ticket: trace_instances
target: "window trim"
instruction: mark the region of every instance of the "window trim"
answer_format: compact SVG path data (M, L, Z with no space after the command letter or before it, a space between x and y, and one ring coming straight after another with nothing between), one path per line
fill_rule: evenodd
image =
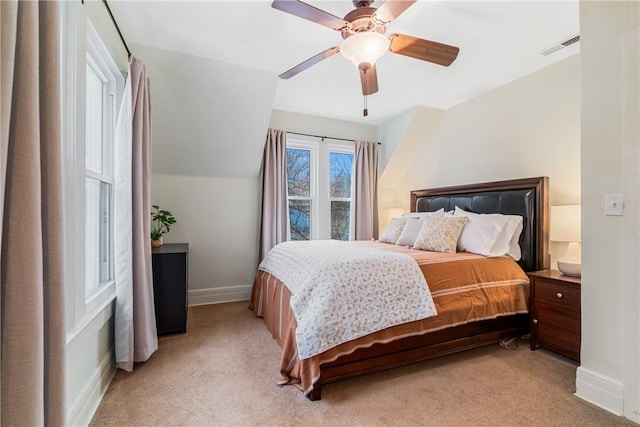
M106 92L103 99L103 122L109 122L109 126L103 126L103 162L101 174L97 174L86 167L86 152L82 159L85 171L85 178L92 177L111 185L109 209L109 216L111 223L109 229L109 257L111 261L109 267L109 280L99 284L96 288L87 293L84 279L84 293L85 313L90 313L105 304L106 300L115 297L115 284L114 275L115 271L113 246L114 242L114 181L115 131L117 119L117 89L118 85L124 86L124 80L115 62L90 20L87 16L86 25L87 30L86 62L103 81ZM84 116L82 122L87 123ZM86 252L83 250L83 260ZM86 146L86 139L82 145ZM85 88L85 101L86 99L86 86ZM86 131L83 136L86 138Z
M85 272L85 184L87 176L85 147L86 129L85 121L86 107L86 66L91 63L94 71L108 79L109 112L112 125L103 130L109 139L111 147L105 147L113 152L117 111L124 88L124 77L114 58L91 22L91 18L83 13L72 3L67 3L62 6L60 18L62 26L61 39L61 67L62 123L61 132L63 143L63 161L64 171L63 178L65 257L65 277L66 319L67 343L72 340L101 312L116 298L115 280L110 280L102 284L92 295L86 295ZM113 153L108 166L110 174L109 180L113 186L113 169L115 158ZM113 260L113 226L111 226L110 251ZM114 266L111 262L110 278L114 277ZM113 195L110 207L113 222Z

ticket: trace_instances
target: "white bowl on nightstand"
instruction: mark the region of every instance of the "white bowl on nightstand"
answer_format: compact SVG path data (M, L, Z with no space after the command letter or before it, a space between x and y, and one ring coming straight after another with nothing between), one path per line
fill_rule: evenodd
M557 262L559 271L560 271L565 275L575 277L581 277L581 263L573 261L564 261L558 260Z

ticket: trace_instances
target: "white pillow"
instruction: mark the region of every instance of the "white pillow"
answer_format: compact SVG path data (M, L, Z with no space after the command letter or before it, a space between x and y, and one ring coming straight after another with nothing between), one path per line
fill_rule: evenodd
M405 226L406 219L402 218L392 218L388 225L386 229L382 234L379 239L380 242L387 243L395 244L400 236Z
M501 215L509 220L508 221L500 236L499 236L497 245L500 247L508 246L508 250L506 254L513 258L516 262L521 259L521 249L519 243L519 239L523 229L523 217L518 215L494 214L492 215Z
M424 220L419 218L406 218L404 228L401 234L395 243L395 245L412 247L421 229Z
M510 240L510 249L508 255L514 259L515 261L519 261L521 258L521 249L519 243L520 236L523 230L523 217L518 215L507 215L510 221L511 228L514 230Z
M504 230L509 222L508 218L500 214L479 214L468 212L456 206L455 208L454 217L467 217L469 220L462 231L458 243L458 250L462 251L469 252L491 257L506 255L510 249L509 243L511 239L507 239Z
M467 216L470 220L462 231L458 245L458 249L465 251L493 257L496 256L508 255L518 262L522 256L519 243L518 245L522 231L522 217L518 215L490 214L480 214L466 211L456 206L454 216ZM467 249L461 248L463 244Z
M415 241L413 248L416 249L439 252L455 253L457 243L466 222L468 222L468 218L464 217L437 217L433 216L424 218L421 229Z
M444 210L443 208L439 209L439 210L431 212L411 212L405 213L401 216L404 218L418 218L423 219L427 217L434 216L440 216L444 215Z

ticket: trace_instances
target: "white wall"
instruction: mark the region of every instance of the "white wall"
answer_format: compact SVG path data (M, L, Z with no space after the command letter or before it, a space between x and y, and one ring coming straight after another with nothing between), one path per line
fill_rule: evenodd
M581 364L577 374L577 395L614 412L640 422L639 366L640 322L638 318L640 274L638 268L640 257L639 247L640 241L640 186L638 153L640 146L639 126L640 72L640 4L636 2L610 2L582 1L580 9L582 64L582 225L583 229L582 308L582 337ZM625 198L624 216L605 216L604 203L606 194L623 194Z
M159 174L152 174L152 202L171 210L178 221L165 237L165 243L189 242L189 305L217 302L248 299L256 271L261 189L260 181L256 178L222 178Z
M350 139L359 139L372 141L376 141L378 137L377 132L377 126L339 120L277 110L274 109L271 113L271 118L269 127L294 132L304 133L323 136Z
M151 82L152 114L152 168L154 172L167 174L221 177L257 177L260 165L265 133L271 114L271 107L278 80L276 73L268 72L158 48L132 44L136 56L145 62Z
M193 56L136 45L136 55L145 61L152 84L153 110L153 147L152 202L172 212L178 221L164 239L166 243L189 242L189 305L248 299L257 266L261 193L260 169L267 127L298 132L344 138L377 140L377 127L337 120L272 110L271 105L275 84L270 74ZM184 126L185 115L176 113L197 111L204 108L212 112L229 109L236 111L243 109L246 114L227 116L223 121L207 119L207 115L189 115L191 126ZM265 87L244 89L249 72ZM212 78L222 85L227 96L221 96L218 89L196 90L211 84ZM188 79L188 96L179 94L175 82ZM233 140L219 135L236 135ZM192 72L194 67L202 69L197 73ZM229 90L229 86L236 86L238 90ZM173 125L181 131L170 130Z
M152 108L152 203L172 212L178 221L164 239L168 243L189 242L189 304L196 304L247 299L257 264L257 243L260 193L259 174L265 137L271 114L271 107L277 83L277 74L158 48L134 44L132 48L137 56L145 62L151 82Z

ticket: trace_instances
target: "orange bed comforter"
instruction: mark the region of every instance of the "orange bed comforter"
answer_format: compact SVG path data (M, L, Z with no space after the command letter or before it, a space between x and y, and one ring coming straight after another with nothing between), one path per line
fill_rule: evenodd
M368 347L376 343L385 343L409 336L419 335L471 322L515 314L528 312L528 277L515 261L509 257L488 258L478 255L461 252L454 254L430 252L370 241L358 242L358 244L406 254L414 258L424 274L438 312L437 316L388 328L339 345L318 355L302 360L298 358L295 339L296 321L289 306L290 292L278 279L262 271L258 271L253 286L250 307L258 317L263 317L269 330L282 349L280 364L280 371L284 378L279 384L295 384L308 394L320 377L320 366L363 347Z

